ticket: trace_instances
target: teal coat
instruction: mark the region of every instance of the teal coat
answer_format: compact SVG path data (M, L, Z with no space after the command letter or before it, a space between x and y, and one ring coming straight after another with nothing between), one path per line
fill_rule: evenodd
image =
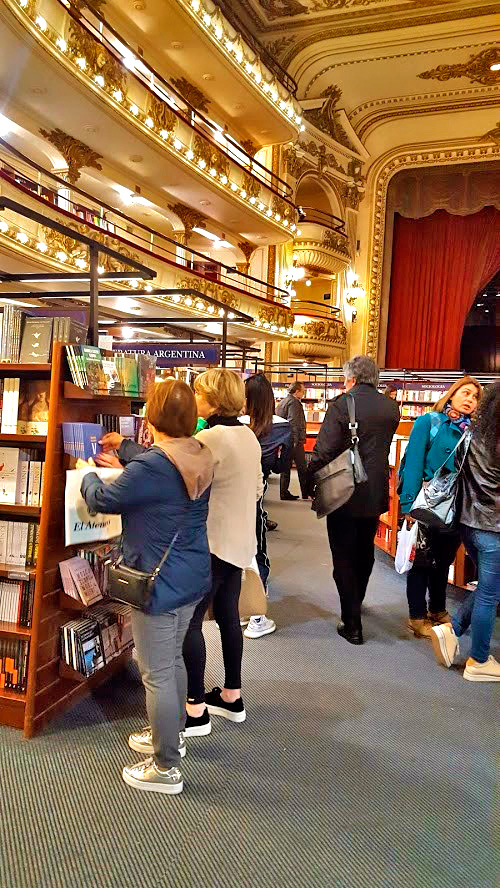
M453 450L462 436L460 429L448 419L444 413L431 412L416 419L410 437L402 464L399 471L399 475L402 480L402 489L400 495L401 510L403 514L409 511L420 490L423 480L430 480L438 469L444 464L450 471L454 471L456 454L451 456Z

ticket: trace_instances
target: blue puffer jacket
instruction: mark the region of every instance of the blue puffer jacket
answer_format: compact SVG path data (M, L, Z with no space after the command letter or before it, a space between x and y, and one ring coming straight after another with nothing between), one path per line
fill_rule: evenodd
M450 421L446 414L433 412L424 415L415 420L403 460L399 472L399 476L402 481L402 488L400 494L401 511L404 515L409 511L420 490L424 480L430 480L441 466L445 465L450 471L454 470L456 463L456 455L450 456L463 435L458 426Z
M154 447L145 451L131 442L119 454L121 459L128 460L122 476L114 483L105 486L95 473L87 473L82 482L82 494L91 511L122 515L124 564L148 572L154 571L167 548L179 528L180 533L158 577L148 613L161 614L199 600L209 591L211 582L211 566L206 527L210 488L198 499L191 501L179 471L160 449Z

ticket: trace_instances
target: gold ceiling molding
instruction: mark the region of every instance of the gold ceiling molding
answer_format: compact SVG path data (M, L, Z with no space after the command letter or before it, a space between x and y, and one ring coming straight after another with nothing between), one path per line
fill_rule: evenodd
M436 112L445 113L462 112L468 110L476 111L481 108L498 107L498 100L496 96L492 95L480 100L476 97L472 97L467 100L456 102L423 104L419 107L382 110L373 113L364 118L362 123L356 125L356 132L360 140L364 140L373 129L391 119L406 118L425 115Z
M308 7L296 0L259 0L259 4L266 14L269 21L286 16L295 16L309 13Z
M99 75L103 76L111 90L120 90L124 97L126 97L127 75L122 65L107 51L105 47L90 34L74 19L70 17L68 34L67 49L68 55L74 62L78 59L85 59L86 70L95 77Z
M259 149L252 139L248 138L250 139L241 140L239 144L240 144L249 157L255 157L255 155Z
M268 41L264 41L264 46L271 55L279 60L286 50L295 42L295 37L286 35L274 40Z
M81 141L75 138L58 128L48 131L42 128L38 131L44 137L62 154L68 166L67 179L72 184L76 184L80 176L81 171L83 167L91 167L98 170L102 170L102 165L98 162L103 157Z
M321 178L326 167L344 173L344 169L337 160L334 154L328 152L326 146L323 144L319 144L311 139L308 143L299 143L312 157L317 158L317 172L320 178Z
M427 102L435 102L431 107L437 110L441 109L445 107L445 100L452 99L456 102L459 96L463 96L465 101L469 98L475 99L479 96L491 96L493 102L497 99L495 93L492 94L491 87L479 86L470 86L457 89L400 96L386 97L369 101L362 104L354 108L350 113L350 121L357 123L356 119L365 111L372 109L391 107L405 107L408 105Z
M290 146L283 151L283 160L284 166L288 175L295 179L299 179L306 171L315 171L311 161L304 157L298 154L294 146Z
M434 49L421 50L412 52L372 57L368 58L364 56L339 62L326 66L316 73L309 83L304 94L304 98L307 98L312 88L316 82L328 72L336 69L361 64L366 64L383 61L392 61L393 59L408 58L439 53L443 52L442 48ZM465 49L476 49L479 47L495 46L494 40L490 42L486 42L453 46L453 51Z
M365 193L365 178L361 172L362 165L360 161L353 159L349 162L347 173L348 177L348 181L340 185L342 197L346 207L355 210L359 210L359 205Z
M400 169L450 165L498 160L500 156L500 148L480 145L469 147L449 147L445 149L427 150L401 149L381 166L375 176L373 191L374 196L369 249L368 253L371 258L368 279L367 323L365 333L364 352L376 360L377 356L379 335L385 232L385 224L388 187L391 179Z
M187 244L195 227L206 229L206 217L198 211L179 202L172 204L168 204L168 208L179 218L184 226L184 232L183 237L184 245L188 245Z
M175 88L190 105L202 113L208 113L210 101L202 91L198 87L191 83L184 77L169 79Z
M500 71L491 71L491 65L500 63L500 47L492 47L484 50L477 54L470 57L467 62L455 64L442 64L432 69L422 72L416 76L422 79L432 79L442 81L463 77L467 77L472 83L479 83L485 85L495 85L500 84Z
M71 6L74 7L75 11L78 12L85 8L89 9L91 12L95 11L100 14L102 14L106 4L106 0L93 0L89 3L86 2L86 0L71 0Z
M342 95L342 91L338 86L332 85L322 91L319 98L324 100L319 108L303 110L303 116L318 129L345 147L352 150L352 146L348 137L345 131L337 119L336 106Z
M498 121L495 127L491 130L482 136L482 141L490 141L494 142L498 145L500 145L500 121Z

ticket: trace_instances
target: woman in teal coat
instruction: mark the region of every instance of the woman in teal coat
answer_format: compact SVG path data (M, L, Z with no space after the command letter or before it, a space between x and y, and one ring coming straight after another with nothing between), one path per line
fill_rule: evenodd
M415 421L400 470L400 503L403 516L408 514L424 482L430 480L443 464L452 472L456 466L457 454L453 452L464 432L468 428L481 396L481 385L472 377L466 376L454 383L446 394L436 403L434 411L420 417ZM407 576L407 593L409 609L408 625L417 637L431 637L432 624L450 622L450 617L446 608L446 596L449 568L455 557L460 541L458 530L442 531L420 525L415 560ZM412 524L411 519L407 517L407 523ZM427 591L429 599L429 609L427 605Z

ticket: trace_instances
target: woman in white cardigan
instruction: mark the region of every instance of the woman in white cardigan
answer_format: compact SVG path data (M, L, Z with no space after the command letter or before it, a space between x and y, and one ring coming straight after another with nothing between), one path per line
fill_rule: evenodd
M210 593L197 605L185 638L183 651L188 677L186 736L201 736L211 733L210 715L219 715L234 722L244 722L246 714L241 694L241 666L243 642L238 609L243 568L249 567L256 552L256 505L263 492L260 445L253 432L238 421L245 399L243 381L234 371L218 368L203 373L195 381L195 394L199 416L207 421L207 427L198 433L198 438L211 450L214 461L214 478L211 490L207 527L212 569L212 585ZM225 685L205 694L204 678L206 659L206 651L202 628L203 618L211 603L220 631L225 672Z

